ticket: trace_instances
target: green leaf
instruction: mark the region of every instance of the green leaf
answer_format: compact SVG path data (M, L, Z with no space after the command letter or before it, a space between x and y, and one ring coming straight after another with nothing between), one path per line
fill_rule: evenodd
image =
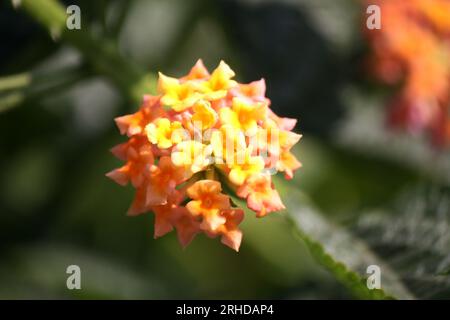
M448 188L433 189L421 188L405 194L399 199L395 210L391 212L378 211L361 214L354 224L346 228L329 221L314 209L308 205L308 199L299 191L283 180L275 178L275 182L287 208L287 216L292 222L296 234L305 242L313 257L358 297L365 299L392 298L406 299L423 298L448 298L450 294L450 279L447 274L450 269L450 192ZM381 271L381 290L369 290L366 285L367 269L368 265L377 265Z
M398 202L397 207L394 211L395 215L384 212L373 212L360 217L353 229L358 236L363 237L369 246L391 266L399 275L401 280L405 285L417 298L428 299L448 298L450 294L450 279L448 275L450 268L450 188L421 187L405 193Z
M291 221L296 235L304 241L316 261L327 269L331 274L351 291L356 297L364 299L386 299L395 297L409 299L414 297L400 280L398 275L392 270L388 264L377 256L363 240L353 236L351 232L326 220L322 215L308 205L308 201L305 196L288 182L275 178L274 180L287 208L287 216ZM369 276L366 272L369 265L378 265L382 271L382 289L368 289L365 279Z

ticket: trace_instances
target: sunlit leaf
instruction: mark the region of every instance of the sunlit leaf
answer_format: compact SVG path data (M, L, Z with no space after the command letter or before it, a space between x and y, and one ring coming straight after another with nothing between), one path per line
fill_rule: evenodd
M450 193L447 189L420 190L406 194L399 202L398 209L393 212L374 212L361 215L353 227L346 229L327 220L319 213L307 205L308 201L301 193L287 183L277 179L277 186L281 191L287 207L287 214L294 224L295 231L306 244L315 258L358 297L365 298L385 298L390 297L403 299L420 298L444 298L450 293L450 279L447 274L450 269ZM369 290L366 285L367 269L371 265L377 265L381 271L381 290Z
M276 179L277 188L281 191L283 199L287 208L287 215L292 222L296 233L306 244L314 258L327 269L357 297L365 299L381 299L393 297L408 298L413 297L400 281L397 274L391 271L390 267L376 255L364 241L355 237L347 230L326 220L323 216L307 204L307 199L297 190L285 182ZM379 265L383 272L382 290L367 288L366 279L369 275L366 268L371 265Z
M420 188L406 193L399 201L395 214L388 215L384 212L375 212L364 215L360 218L354 229L357 235L364 238L369 246L398 273L401 280L410 291L418 298L434 299L448 297L450 293L450 279L447 274L450 269L450 193L448 189L434 187L430 189Z

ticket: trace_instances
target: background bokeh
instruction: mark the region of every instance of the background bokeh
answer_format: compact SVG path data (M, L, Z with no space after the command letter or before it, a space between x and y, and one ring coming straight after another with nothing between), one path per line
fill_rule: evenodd
M153 216L149 214L131 218L125 215L133 195L132 187L122 188L103 176L120 163L109 152L110 148L123 140L114 125L113 118L138 109L107 78L96 73L78 51L59 38L52 39L44 29L20 8L14 9L9 1L0 2L0 185L0 298L152 299L173 298L275 298L279 299L354 298L355 293L316 261L283 212L259 219L248 213L243 223L244 239L239 253L200 235L183 251L173 232L159 239L153 240ZM421 137L391 131L383 124L384 102L390 90L371 81L362 64L368 49L361 31L366 12L360 1L350 0L145 0L83 1L64 1L80 5L83 28L116 44L121 54L147 72L162 71L167 75L182 76L200 57L211 71L222 58L235 70L239 81L244 82L265 78L273 109L280 115L300 119L296 130L304 135L295 152L304 166L281 193L282 199L290 196L291 188L299 191L301 201L346 235L365 240L365 248L383 259L409 291L417 297L450 298L450 240L449 204L450 160L448 150L436 150ZM67 290L66 285L66 267L71 264L80 265L82 272L82 290ZM342 256L353 249L351 240L342 250ZM288 211L300 210L288 201ZM12 90L4 84L18 82Z

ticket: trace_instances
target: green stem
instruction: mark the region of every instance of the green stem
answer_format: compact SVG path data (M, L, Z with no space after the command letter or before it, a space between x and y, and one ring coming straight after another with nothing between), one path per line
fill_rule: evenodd
M14 92L2 97L0 97L0 113L11 109L17 106L22 103L25 99L25 95L21 92Z
M50 73L43 74L35 73L27 73L5 77L0 79L0 113L11 109L26 101L35 99L49 95L54 92L58 92L70 86L89 75L85 69L76 66Z
M108 30L108 32L111 36L113 38L117 39L119 36L123 26L125 23L127 19L130 9L133 5L135 1L136 0L128 0L126 1L118 1L114 3L113 3L116 7L116 13L112 20L113 20Z
M83 25L83 19L80 31L79 29L69 30L66 26L66 22L67 16L63 6L59 2L52 0L22 0L21 5L26 12L46 28L50 34L55 39L62 38L79 50L96 71L110 79L129 97L136 102L140 101L144 93L153 92L156 86L156 79L155 75L144 73L134 64L120 55L115 44L108 39L97 38L87 31L87 26Z
M30 84L31 80L31 75L28 73L22 73L20 74L3 77L0 78L0 92L3 91L20 88L24 87Z

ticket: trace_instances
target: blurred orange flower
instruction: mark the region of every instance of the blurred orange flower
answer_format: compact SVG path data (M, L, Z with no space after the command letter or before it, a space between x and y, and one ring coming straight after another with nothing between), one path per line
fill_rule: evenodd
M373 74L382 81L391 85L400 85L399 91L393 98L390 104L390 110L388 120L390 125L406 129L411 132L427 132L435 145L444 146L450 144L450 48L450 0L372 0L365 1L367 5L377 4L381 10L381 29L369 30L365 29L372 51L369 62Z

